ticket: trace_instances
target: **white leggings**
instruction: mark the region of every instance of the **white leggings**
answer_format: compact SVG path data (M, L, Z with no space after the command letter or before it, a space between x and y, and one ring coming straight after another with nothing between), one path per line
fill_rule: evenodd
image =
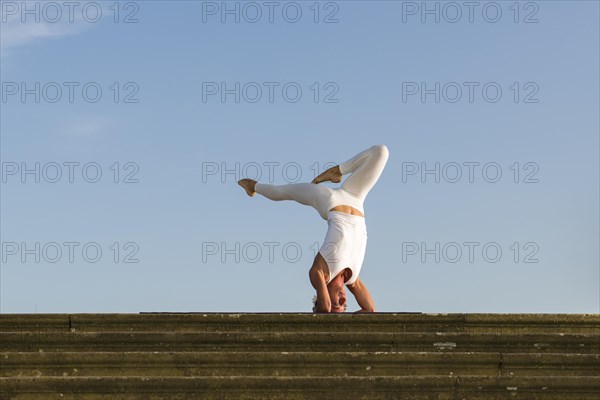
M301 204L315 208L324 220L328 220L328 210L338 205L349 205L364 213L363 203L368 193L377 181L383 170L389 156L388 148L384 145L374 145L338 165L342 175L351 174L343 183L340 188L333 189L320 184L304 183L277 185L262 183L257 183L255 187L256 192L272 200L293 200Z

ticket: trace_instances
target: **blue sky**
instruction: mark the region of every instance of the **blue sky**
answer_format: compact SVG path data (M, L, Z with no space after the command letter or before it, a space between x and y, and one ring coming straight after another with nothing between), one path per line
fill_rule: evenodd
M313 291L307 273L328 226L313 209L289 202L272 202L260 196L249 199L235 182L260 171L265 182L272 171L272 183L308 182L328 163L339 163L373 144L386 143L390 152L389 163L365 203L369 244L360 276L372 293L377 311L600 313L599 206L599 7L596 1L481 2L472 10L453 2L426 2L440 16L425 13L420 2L380 1L280 2L271 10L261 2L226 2L241 14L223 14L223 2L159 1L77 3L70 21L68 8L60 5L61 19L47 2L28 2L29 15L15 2L2 1L1 50L2 258L0 312L126 312L151 311L310 312ZM441 179L420 172L437 166ZM221 99L221 83L229 92ZM359 308L350 298L349 311ZM457 165L463 175L454 180ZM93 102L99 87L103 95ZM469 182L469 164L475 171Z

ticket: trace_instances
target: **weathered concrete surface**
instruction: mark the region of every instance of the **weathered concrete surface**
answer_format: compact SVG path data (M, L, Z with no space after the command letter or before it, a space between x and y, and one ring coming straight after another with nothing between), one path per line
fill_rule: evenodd
M179 332L170 330L166 332L48 332L39 332L0 333L0 351L186 351L305 351L309 349L313 351L485 351L492 350L506 352L562 352L592 354L600 353L600 343L597 335L587 334L513 334L426 332L422 333L412 332L403 333L359 332L216 332L201 333Z
M537 399L597 399L600 392L600 314L454 314L387 313L332 315L261 313L256 314L184 313L158 313L154 314L0 314L0 399L156 400L173 399L310 399L340 396L351 399L447 399L452 400Z
M49 352L0 352L0 376L10 377L27 376L250 376L321 376L325 373L331 376L364 376L439 375L539 376L592 376L596 374L600 365L600 354L567 354L559 353L537 354L533 353L449 352L432 353L424 352L355 352Z
M167 392L180 395L197 396L192 398L221 399L226 392L226 398L250 398L250 394L260 393L260 398L291 398L319 398L314 396L329 394L347 398L384 398L411 399L434 398L453 399L470 398L502 399L511 398L536 400L537 399L596 399L599 389L598 380L588 377L553 377L552 379L535 377L519 378L475 376L468 377L418 376L402 376L398 377L212 377L165 378L145 377L125 378L121 377L51 378L17 378L2 382L5 378L0 378L5 395L13 399L25 398L29 394L44 394L58 398L62 392L80 393L78 398L95 399L100 394L122 395L143 394L150 399L152 395ZM88 396L80 395L88 392Z
M126 332L143 332L176 330L182 332L294 332L399 332L514 333L590 333L597 334L600 328L600 314L476 314L450 313L444 314L418 313L328 314L296 313L285 314L279 313L236 313L232 314L214 313L144 313L140 314L0 314L0 332L34 332L41 329L45 332L109 332L113 331Z

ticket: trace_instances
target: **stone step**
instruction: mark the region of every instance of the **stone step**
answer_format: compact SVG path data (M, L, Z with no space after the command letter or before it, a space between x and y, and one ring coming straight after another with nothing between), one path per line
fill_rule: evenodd
M172 400L209 399L313 399L338 396L348 399L440 399L453 400L460 399L479 400L510 399L535 400L540 399L548 400L591 399L597 400L600 389L600 378L584 376L572 377L553 376L537 377L444 376L356 377L232 377L76 377L0 378L1 398L14 400L59 399L96 400L100 399L123 400L147 400L168 399Z
M214 313L143 313L141 314L0 314L0 332L62 332L66 331L87 332L139 332L162 331L193 332L383 332L441 332L474 333L583 333L598 334L600 327L600 314L475 314L453 313L444 314L422 313L324 314L300 313L283 314L279 313L238 313L234 314Z
M454 352L433 353L428 352L187 352L9 352L0 354L0 377L33 376L211 376L404 376L427 375L552 376L597 376L600 363L600 355L567 354L559 353L504 353L486 352L476 353Z
M600 354L600 336L591 334L535 333L475 333L427 332L423 333L409 332L396 333L364 332L177 332L38 332L0 332L0 352L16 351L20 352L29 351L224 351L322 351L327 352L336 351L458 351L559 353Z

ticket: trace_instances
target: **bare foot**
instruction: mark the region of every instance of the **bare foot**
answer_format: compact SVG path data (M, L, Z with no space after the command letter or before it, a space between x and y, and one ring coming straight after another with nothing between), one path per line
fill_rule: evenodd
M256 193L255 189L256 181L251 179L246 178L238 181L238 184L244 188L246 192L249 196L253 197Z
M338 183L341 182L342 176L342 175L339 169L339 165L337 165L325 171L315 178L312 182L313 183L317 184L326 181L330 181L334 183Z

